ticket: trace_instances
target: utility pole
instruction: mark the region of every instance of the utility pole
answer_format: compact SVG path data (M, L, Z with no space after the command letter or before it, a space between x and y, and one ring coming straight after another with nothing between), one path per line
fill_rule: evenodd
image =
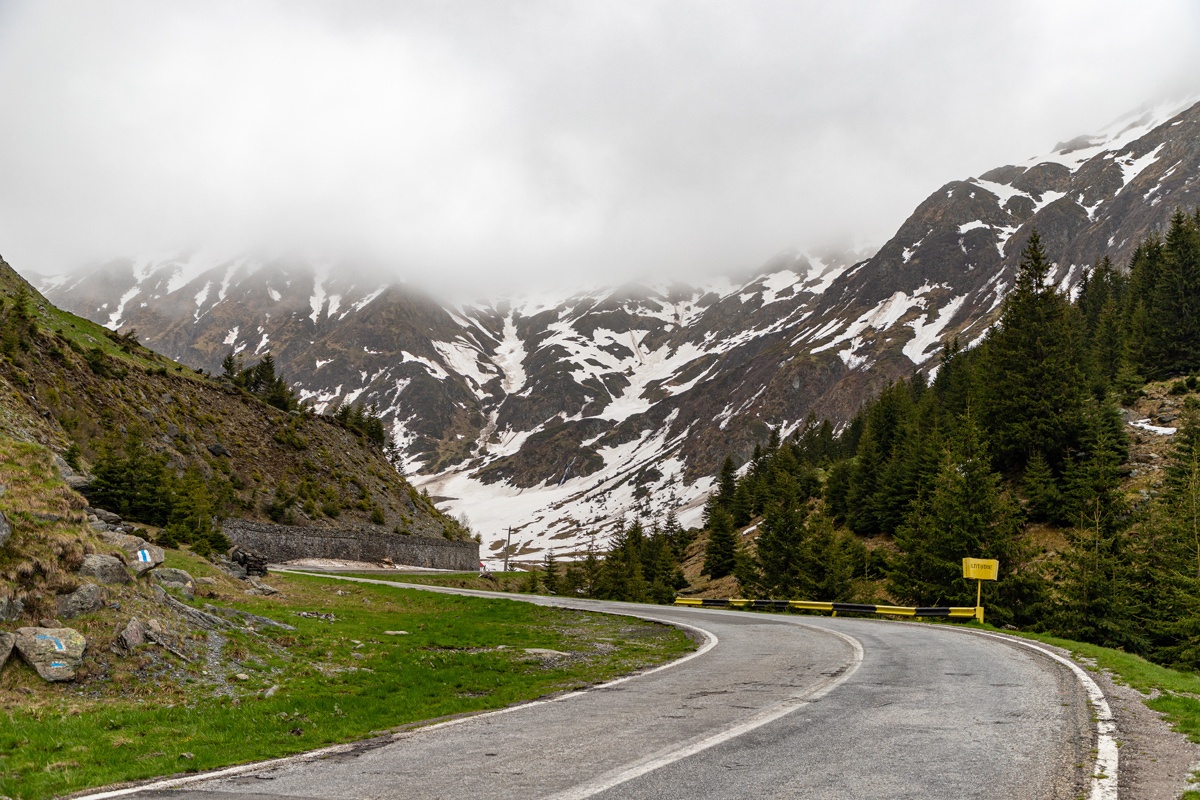
M509 556L511 544L512 528L509 526L508 531L505 549L504 568L504 572L509 572Z

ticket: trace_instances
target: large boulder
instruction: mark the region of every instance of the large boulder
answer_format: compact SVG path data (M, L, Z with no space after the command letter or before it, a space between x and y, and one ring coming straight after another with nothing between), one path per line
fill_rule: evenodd
M105 603L105 592L99 585L88 583L80 587L73 593L60 596L56 603L57 613L60 618L67 619L100 609Z
M156 545L150 544L140 537L113 531L101 533L101 538L111 544L118 546L125 552L128 564L138 576L161 565L165 558L165 551Z
M101 584L117 584L130 582L132 579L124 564L116 557L98 554L89 554L84 557L83 563L79 571L80 575L93 578Z
M2 671L14 647L15 642L15 638L11 633L0 632L0 669Z
M46 681L68 681L73 680L82 661L87 641L79 632L69 628L53 628L23 627L15 631L15 648L24 660Z
M195 583L191 575L184 570L173 568L157 567L150 573L157 583L167 589L177 590L189 598L194 596Z
M0 511L0 547L3 547L12 534L12 525L4 514Z

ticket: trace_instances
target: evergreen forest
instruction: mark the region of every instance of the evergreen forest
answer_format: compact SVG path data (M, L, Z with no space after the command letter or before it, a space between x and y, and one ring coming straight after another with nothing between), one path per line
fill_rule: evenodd
M1024 247L1016 281L993 327L972 348L946 343L931 379L920 372L887 387L842 428L812 418L785 439L774 433L742 468L727 458L705 511L704 573L714 579L732 575L742 597L974 606L976 584L961 577L963 556L999 559L1001 576L983 589L988 621L1116 647L1168 664L1200 669L1200 401L1194 393L1200 368L1200 214L1176 212L1165 235L1146 239L1123 268L1102 259L1071 296L1051 284L1052 266L1035 231ZM643 531L639 523L625 530L605 559L585 559L566 571L574 589L599 597L669 601L688 534L676 529ZM1151 490L1130 491L1130 441L1121 408L1135 403L1150 381L1166 381L1179 402L1178 430Z

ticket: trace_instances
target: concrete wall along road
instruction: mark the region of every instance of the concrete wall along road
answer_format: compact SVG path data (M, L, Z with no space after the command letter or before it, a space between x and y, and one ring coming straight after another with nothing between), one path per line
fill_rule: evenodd
M278 525L237 519L224 521L222 530L230 542L250 551L264 555L273 564L304 558L327 558L378 563L389 557L395 564L448 570L477 571L479 563L479 544L475 542L461 542L410 535L398 535L370 528L325 529Z

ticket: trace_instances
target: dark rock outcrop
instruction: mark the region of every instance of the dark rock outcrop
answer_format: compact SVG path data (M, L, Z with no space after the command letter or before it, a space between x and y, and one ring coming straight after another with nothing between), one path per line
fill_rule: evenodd
M132 581L132 577L123 563L115 557L101 554L90 554L85 556L79 572L81 576L90 577L102 584L120 584Z

